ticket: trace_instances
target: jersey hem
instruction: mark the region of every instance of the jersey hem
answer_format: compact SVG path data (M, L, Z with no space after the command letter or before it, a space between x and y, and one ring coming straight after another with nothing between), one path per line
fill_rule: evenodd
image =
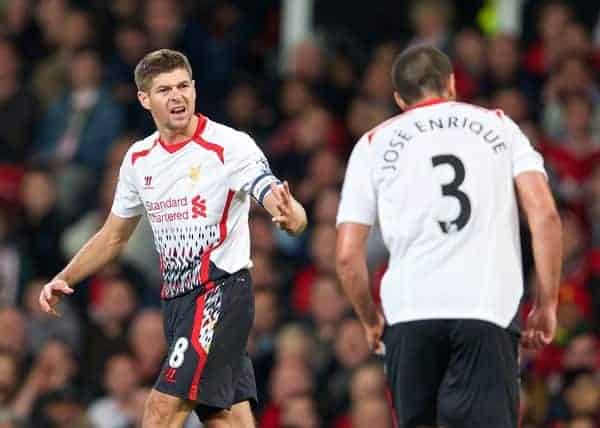
M389 320L387 320L388 325L393 325L399 323L415 321L428 320L459 319L472 319L489 322L505 329L509 326L514 315L506 321L502 319L475 313L464 313L448 312L442 313L438 312L434 314L425 314L427 313L419 314L407 315Z

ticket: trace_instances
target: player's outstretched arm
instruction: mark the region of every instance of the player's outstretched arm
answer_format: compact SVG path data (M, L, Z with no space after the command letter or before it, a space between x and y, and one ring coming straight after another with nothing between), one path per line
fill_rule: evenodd
M519 174L515 180L519 203L525 214L532 236L532 244L537 280L534 307L528 318L523 340L524 345L534 348L540 348L553 340L556 328L556 309L558 302L558 294L561 275L562 255L562 236L560 216L557 211L554 200L545 177L542 173L530 171Z
M343 223L339 225L336 250L336 268L339 279L345 292L352 304L366 331L368 343L371 349L377 353L381 353L383 348L381 341L384 325L384 320L382 315L375 305L372 296L369 284L368 271L366 260L367 239L369 234L370 226L356 223Z
M303 232L307 224L307 218L305 210L302 206L292 195L289 188L289 185L286 180L282 185L271 184L271 192L266 195L263 201L263 205L273 218L273 222L277 224L280 228L293 235L297 235Z
M111 213L102 227L76 254L65 268L43 287L39 298L39 302L43 310L48 314L59 315L55 308L63 295L73 293L73 285L95 272L119 255L139 222L140 216L128 218L122 218Z

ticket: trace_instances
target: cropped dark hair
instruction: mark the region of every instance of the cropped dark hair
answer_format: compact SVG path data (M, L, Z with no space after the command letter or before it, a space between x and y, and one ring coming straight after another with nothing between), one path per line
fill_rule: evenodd
M431 46L417 46L406 50L398 55L393 65L392 72L392 78L394 89L404 101L410 104L416 102L427 93L431 93L442 94L452 73L452 65L448 57L443 53L437 49Z
M172 71L179 68L184 68L192 77L192 70L188 58L182 53L174 50L166 49L160 49L149 53L143 57L137 65L134 72L136 87L141 91L147 92L150 88L152 84L152 80L159 74Z

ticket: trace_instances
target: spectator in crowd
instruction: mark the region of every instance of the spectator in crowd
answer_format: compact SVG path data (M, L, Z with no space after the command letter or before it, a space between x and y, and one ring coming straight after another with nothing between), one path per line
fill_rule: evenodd
M122 110L102 84L102 69L98 52L86 47L77 50L70 58L68 68L70 86L68 91L53 101L48 110L37 143L37 152L42 158L63 166L75 164L83 169L84 173L93 174L98 173L103 166L112 141L118 137L122 128Z
M19 372L19 362L17 356L9 351L5 350L0 350L0 412L4 410L5 411L9 409L11 402L16 392L19 380L20 373Z
M15 234L11 232L8 215L4 210L0 209L0 305L15 305L20 297L22 290L22 286L27 280L31 269L29 259L25 257L22 248L16 241Z
M49 168L41 167L32 167L25 174L22 181L21 194L21 200L23 208L23 214L21 223L25 254L29 257L35 274L41 276L49 276L54 274L64 261L60 248L60 235L64 227L64 220L59 209L58 190L55 176ZM50 253L53 257L47 257Z
M6 306L4 307L0 307L0 324L2 327L3 332L0 336L0 349L6 351L10 352L18 358L19 362L23 362L27 356L26 320L23 312L15 306Z
M129 335L128 340L129 346L136 360L136 363L139 369L141 384L145 386L152 386L160 370L165 355L167 350L162 325L162 317L160 313L157 309L144 309L135 316L129 329ZM152 346L147 345L152 342Z
M138 374L135 360L128 354L123 353L119 354L113 354L106 362L104 370L104 385L107 395L100 398L91 404L88 412L89 418L95 428L126 428L132 424L135 420L135 413L137 409L135 403L136 399L135 395L138 389L139 383Z
M30 149L36 122L38 109L36 101L23 83L21 71L21 59L15 45L8 39L0 36L0 159L17 163L24 162Z
M58 339L66 343L73 349L79 349L81 341L80 334L81 326L77 316L67 302L61 302L62 318L49 318L41 309L38 302L38 298L42 288L46 281L44 278L35 278L28 284L24 295L23 304L27 321L26 328L28 343L28 350L30 354L34 354L37 350L41 349L48 340L54 339Z
M289 180L311 212L308 233L298 238L286 238L267 217L252 213L250 225L257 319L247 348L256 369L259 395L259 428L307 427L331 428L390 427L391 413L381 390L381 365L365 351L361 332L332 276L339 188L353 143L377 124L399 113L390 95L390 69L394 56L407 46L429 42L448 53L456 67L459 99L502 111L517 122L544 156L552 191L560 202L564 231L564 269L558 311L558 333L554 342L541 352L522 351L522 428L589 428L599 424L593 379L599 375L600 291L600 99L600 5L585 0L525 2L513 12L523 18L513 33L500 33L481 21L498 19L483 3L431 0L404 2L381 0L361 9L368 37L338 31L353 11L350 4L335 17L340 27L313 22L314 32L303 37L281 59L276 49L281 45L280 2L137 0L0 0L0 377L0 427L84 426L96 422L140 428L144 402L166 353L161 317L155 308L160 269L156 252L146 239L148 222L142 222L120 260L88 279L88 287L75 293L72 305L59 320L41 317L33 299L40 278L48 278L100 225L99 221L110 208L120 162L132 143L148 132L150 118L138 105L131 72L138 59L156 46L182 49L193 63L201 108L210 116L251 134L271 160L273 171ZM380 278L388 258L376 233L367 247L373 277ZM402 9L393 31L375 16ZM524 248L524 273L530 290L535 278L531 273L532 255ZM108 416L96 416L107 402L119 410ZM534 297L526 293L523 314ZM185 428L199 426L195 418Z
M57 39L52 41L58 45L52 54L46 58L36 67L32 82L37 98L47 107L68 87L72 64L72 58L76 51L84 46L92 44L94 34L92 30L94 26L90 14L81 9L68 9L67 2L44 0L40 6L40 11L44 11L43 19L46 26L44 30L48 36Z
M134 317L137 304L137 298L133 285L124 278L114 277L106 282L98 293L97 302L89 307L92 317L84 335L85 340L84 359L89 368L85 381L87 388L99 388L99 379L96 373L100 373L111 355L126 351L128 347L128 327Z
M24 421L32 416L36 420L44 410L44 399L46 395L65 389L75 387L75 377L79 370L79 366L71 348L66 343L55 340L49 340L43 347L37 355L22 385L16 394L11 406L13 414Z

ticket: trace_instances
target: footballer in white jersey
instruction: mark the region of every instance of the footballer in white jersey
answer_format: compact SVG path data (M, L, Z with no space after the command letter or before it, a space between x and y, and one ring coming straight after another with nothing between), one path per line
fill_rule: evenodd
M302 233L307 223L305 210L292 196L286 182L282 183L271 173L267 160L250 136L195 113L196 91L189 62L181 52L162 49L148 54L136 65L135 77L140 103L153 117L158 131L133 145L123 159L112 210L100 231L85 244L63 271L43 287L39 303L47 313L57 314L55 307L62 295L73 293L72 286L119 255L142 215L146 215L152 227L156 249L160 257L162 310L168 353L160 374L147 400L143 421L144 428L182 427L190 412L195 411L207 428L219 426L236 426L255 427L250 405L257 402L253 365L246 353L246 346L254 315L254 299L250 275L250 249L248 217L252 197L272 215L274 223L291 234Z
M393 401L401 426L488 427L517 427L518 402L518 356L519 332L514 323L523 293L519 223L519 203L527 216L533 237L533 247L539 281L535 305L522 341L527 345L538 348L552 340L556 325L556 305L560 266L560 222L548 187L542 159L515 123L500 110L490 110L455 101L454 77L449 59L434 47L418 46L399 54L392 72L396 101L404 112L368 132L356 143L348 163L338 214L337 270L343 286L364 325L371 348L385 354L386 373L392 390ZM382 315L375 306L370 295L365 257L367 235L377 221L390 256L381 286Z

